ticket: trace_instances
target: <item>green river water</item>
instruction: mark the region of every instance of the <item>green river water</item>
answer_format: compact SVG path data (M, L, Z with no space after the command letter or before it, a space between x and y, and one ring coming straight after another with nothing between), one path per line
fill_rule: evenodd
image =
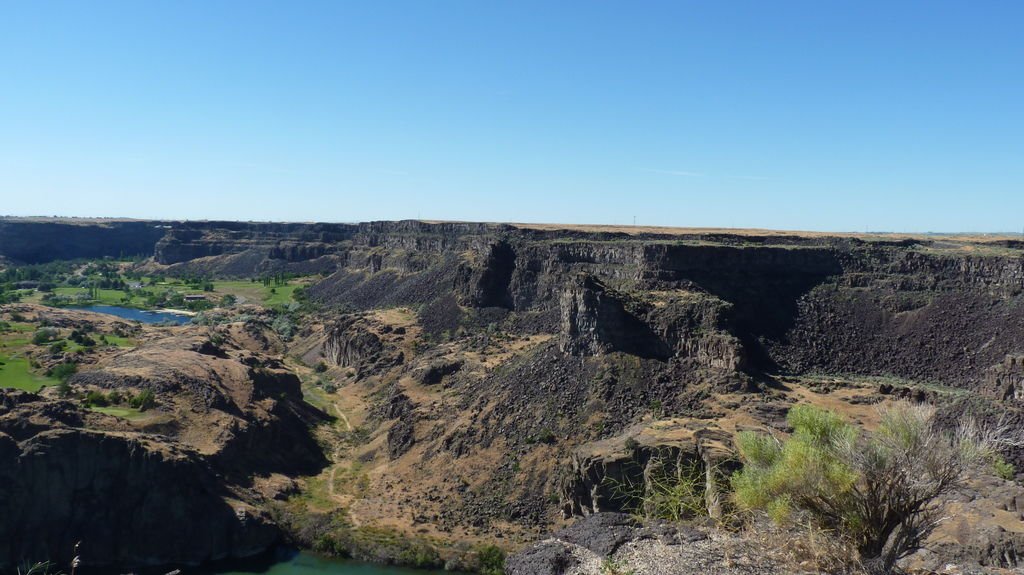
M201 566L179 566L180 575L459 575L455 573L438 570L425 570L397 567L347 560L322 557L308 553L281 549L266 555L250 559L225 561ZM173 571L175 567L150 567L133 570L100 567L92 568L84 567L78 570L81 575L120 575L126 573L136 573L140 575L164 575Z
M212 568L191 569L183 568L182 575L251 575L255 574L272 575L441 575L454 575L450 572L421 570L387 566L322 557L302 552L277 556L272 562L268 560L236 563Z

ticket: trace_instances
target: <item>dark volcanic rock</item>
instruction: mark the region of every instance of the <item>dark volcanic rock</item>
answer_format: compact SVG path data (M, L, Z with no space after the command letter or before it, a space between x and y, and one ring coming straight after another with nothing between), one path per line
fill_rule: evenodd
M576 559L565 545L557 541L545 541L529 547L507 558L505 568L506 575L563 575L578 563Z
M649 326L627 308L630 303L624 295L616 293L592 276L585 275L578 278L566 289L561 298L562 324L560 347L566 353L581 355L594 355L615 351L619 351L650 358L667 359L671 353L667 345L655 335Z
M458 372L463 366L464 362L460 360L440 360L422 369L416 374L416 378L421 384L428 385L435 385L441 383L444 378Z
M208 463L196 455L156 440L60 426L48 429L18 441L6 433L9 426L30 415L17 411L0 415L0 535L0 569L27 561L51 560L64 565L70 561L76 541L82 541L80 552L87 564L143 565L179 562L194 563L218 558L247 556L262 551L277 541L278 531L252 507L242 502L229 503L229 494ZM37 399L25 402L25 410L44 400Z
M411 418L404 418L398 420L389 430L387 436L387 444L389 457L393 460L406 453L415 444L414 431L414 423Z
M1011 400L1018 402L1024 402L1024 355L1007 355L1001 363L992 367L985 372L983 390L991 396L1004 401Z
M554 534L555 538L584 547L601 556L608 557L620 546L633 538L637 530L641 526L639 522L631 516L623 513L598 513L579 521L571 526Z

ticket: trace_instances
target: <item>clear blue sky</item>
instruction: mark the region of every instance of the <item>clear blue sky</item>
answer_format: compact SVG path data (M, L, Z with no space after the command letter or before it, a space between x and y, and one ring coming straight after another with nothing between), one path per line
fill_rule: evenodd
M345 221L416 218L461 220L632 223L659 225L913 231L1021 231L1024 216L1024 1L629 1L337 1L321 2L198 1L66 2L0 0L0 214Z

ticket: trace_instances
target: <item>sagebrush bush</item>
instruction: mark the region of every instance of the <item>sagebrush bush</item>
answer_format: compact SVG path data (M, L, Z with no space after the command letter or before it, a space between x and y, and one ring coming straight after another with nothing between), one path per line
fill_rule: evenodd
M810 406L794 406L786 419L794 429L791 437L783 440L764 434L744 432L737 435L737 446L744 468L733 476L734 500L741 509L764 511L779 524L805 517L822 529L849 539L858 552L864 567L873 572L891 572L897 560L916 550L935 527L939 518L940 497L963 483L971 470L990 465L995 456L996 434L965 420L957 430L942 430L936 424L932 407L899 403L881 411L881 423L874 433L862 433L833 412Z

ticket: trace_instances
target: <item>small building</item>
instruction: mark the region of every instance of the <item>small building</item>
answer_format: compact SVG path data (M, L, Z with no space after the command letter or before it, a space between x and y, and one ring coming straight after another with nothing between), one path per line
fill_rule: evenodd
M184 296L184 302L190 302L205 301L207 296L199 294L188 294Z

